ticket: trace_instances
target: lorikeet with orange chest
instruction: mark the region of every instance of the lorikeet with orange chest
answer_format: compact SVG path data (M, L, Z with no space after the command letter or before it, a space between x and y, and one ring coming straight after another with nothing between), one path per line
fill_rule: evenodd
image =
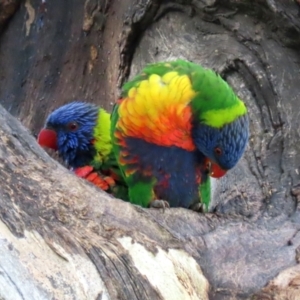
M210 180L209 176L220 177L236 165L243 153L248 142L249 130L249 124L246 106L235 94L226 82L212 70L206 69L196 64L182 60L159 63L148 65L140 74L123 86L122 98L116 104L113 111L111 129L113 149L129 189L129 198L131 202L145 207L165 207L165 206L190 208L196 204L202 202L207 210L210 199Z
M104 190L110 192L117 197L127 201L128 195L126 185L121 174L112 149L110 130L110 114L103 109L95 105L83 102L73 102L58 108L49 115L46 121L45 127L40 132L38 138L38 143L42 146L57 150L59 155L70 168L72 168L77 176L84 178Z

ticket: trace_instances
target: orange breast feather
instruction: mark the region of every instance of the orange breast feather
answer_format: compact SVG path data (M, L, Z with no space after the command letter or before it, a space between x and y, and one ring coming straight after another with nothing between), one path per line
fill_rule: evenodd
M130 137L141 138L148 142L163 146L176 146L191 151L196 149L191 137L191 120L192 114L191 109L188 105L195 95L189 77L185 75L180 75L176 72L170 72L161 77L155 74L151 75L148 79L141 81L139 85L130 89L126 98L122 99L118 110L119 118L117 128L121 133L123 137Z

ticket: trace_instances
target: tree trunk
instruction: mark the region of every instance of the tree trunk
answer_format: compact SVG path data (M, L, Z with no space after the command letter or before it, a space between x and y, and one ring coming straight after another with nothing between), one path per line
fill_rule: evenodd
M0 299L251 299L300 299L300 194L299 96L300 36L299 1L273 0L248 1L178 0L169 1L149 0L24 1L0 0L0 100L5 109L0 109ZM52 159L37 145L34 139L11 114L18 119L35 135L43 125L45 118L52 109L75 99L81 99L99 104L109 110L119 94L119 88L128 77L137 74L146 63L181 57L214 69L223 76L248 105L251 122L251 136L249 145L241 162L222 179L214 182L214 200L209 214L200 214L184 209L169 209L164 212L135 206L113 198L73 175Z

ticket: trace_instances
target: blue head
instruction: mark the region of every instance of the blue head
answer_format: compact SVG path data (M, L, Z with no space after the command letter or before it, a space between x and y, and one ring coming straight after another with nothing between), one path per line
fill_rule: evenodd
M95 150L92 143L93 139L94 128L96 124L99 110L99 107L92 104L81 102L72 102L61 107L52 112L48 117L46 121L45 128L41 130L38 140L39 144L53 149L58 150L59 154L70 167L77 168L89 164L95 155Z
M198 149L201 152L213 162L226 171L234 167L237 163L243 154L249 138L249 124L248 115L246 114L239 117L234 121L219 128L214 128L210 126L195 122L193 129L193 138Z

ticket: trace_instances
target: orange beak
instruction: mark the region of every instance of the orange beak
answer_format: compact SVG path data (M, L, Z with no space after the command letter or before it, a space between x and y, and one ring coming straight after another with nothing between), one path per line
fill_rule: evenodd
M206 157L205 163L207 167L209 170L209 175L214 178L220 178L225 175L227 171L222 169L219 165L211 161L207 158Z

